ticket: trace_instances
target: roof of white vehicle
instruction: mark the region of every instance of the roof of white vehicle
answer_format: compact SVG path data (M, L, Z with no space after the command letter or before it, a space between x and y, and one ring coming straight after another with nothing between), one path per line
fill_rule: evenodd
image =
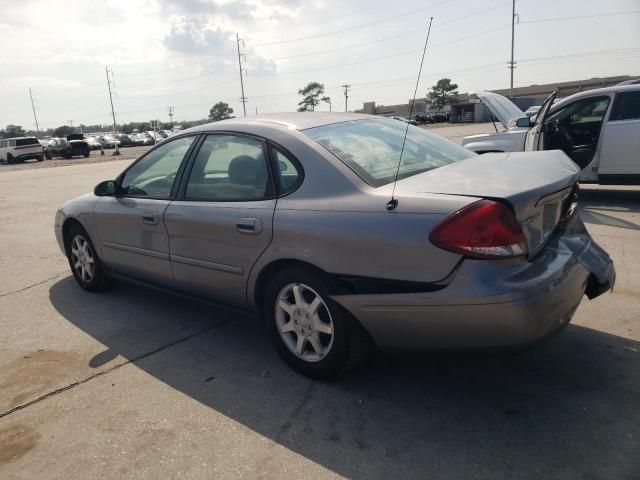
M4 140L11 140L24 139L28 139L37 138L34 136L25 136L23 137L12 137L1 139Z
M239 124L261 124L268 123L280 125L298 130L303 130L316 127L343 122L373 118L380 118L373 115L350 113L318 112L291 112L289 113L282 113L262 115L247 117L239 117L230 119L201 125L187 129L192 132L197 131L217 130L224 129L225 125L233 126Z
M593 89L588 90L574 94L564 98L553 105L554 110L558 105L567 103L567 100L572 101L579 98L596 96L600 94L605 94L621 92L634 91L640 91L640 84L636 84L632 85L616 85L608 87Z

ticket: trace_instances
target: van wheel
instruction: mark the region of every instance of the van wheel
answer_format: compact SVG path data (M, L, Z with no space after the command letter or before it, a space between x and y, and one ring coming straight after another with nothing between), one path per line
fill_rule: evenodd
M327 279L321 273L297 267L278 272L269 282L265 293L264 316L270 336L279 354L290 367L301 374L318 379L332 378L358 365L365 356L369 346L369 337L360 324L345 310L330 298Z
M111 285L111 281L107 276L105 272L104 267L96 252L87 232L80 225L75 224L68 230L65 240L67 255L70 267L77 282L83 289L90 291L100 291L108 289Z

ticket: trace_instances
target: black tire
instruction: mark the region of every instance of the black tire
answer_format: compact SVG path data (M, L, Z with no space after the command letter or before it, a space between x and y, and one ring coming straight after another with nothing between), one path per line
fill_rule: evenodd
M108 289L111 285L111 279L107 276L103 265L96 252L92 242L89 236L82 226L78 224L74 224L68 230L65 237L65 245L68 261L73 275L80 287L88 291L102 291ZM75 265L79 259L74 254L75 247L74 242L78 238L82 239L86 244L88 250L93 261L93 273L90 279L80 273Z
M13 156L9 153L7 153L6 160L7 164L14 163L15 161Z
M45 157L47 160L51 160L52 159L52 155L48 152L45 152Z
M44 161L44 155L40 155L37 159L37 162L41 162Z
M87 150L84 153L84 157L87 158L90 156L90 152L91 151Z
M292 369L306 376L316 379L330 379L346 372L357 366L366 355L370 342L367 333L357 321L343 308L331 299L328 287L329 281L323 273L309 269L295 267L278 272L268 282L264 297L263 314L270 337L281 357ZM294 283L310 288L310 295L317 294L325 304L321 308L332 324L332 340L327 340L323 334L323 347L329 346L328 350L321 358L314 361L306 360L292 351L283 337L290 334L292 343L300 336L297 330L281 334L279 330L276 309L281 293ZM309 354L316 355L310 341L304 340L303 355ZM288 323L294 322L294 318L287 314ZM304 299L308 302L313 300Z

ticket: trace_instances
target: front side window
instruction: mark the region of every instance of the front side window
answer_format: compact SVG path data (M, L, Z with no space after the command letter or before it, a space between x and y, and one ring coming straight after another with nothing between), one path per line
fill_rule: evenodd
M627 92L617 93L616 96L609 121L625 120L640 119L640 91L633 91L631 92Z
M185 190L185 199L192 200L230 201L259 200L272 196L266 159L264 153L263 142L252 138L232 135L209 135L202 144L195 159Z
M125 174L121 183L121 187L123 195L157 197L165 198L169 197L179 168L195 137L191 136L179 138L158 147L134 164Z
M397 179L404 178L475 156L476 154L441 137L414 126L405 124L396 120L382 119L343 122L304 130L306 134L313 138L339 158L366 182L375 187L394 181L406 130L407 136Z
M601 123L603 119L609 104L609 97L599 97L595 98L587 98L576 101L550 114L544 124L549 124L554 123L562 125L571 125Z

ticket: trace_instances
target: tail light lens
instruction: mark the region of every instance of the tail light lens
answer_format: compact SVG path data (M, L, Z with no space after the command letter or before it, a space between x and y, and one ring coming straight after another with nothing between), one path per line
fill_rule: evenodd
M481 200L465 207L446 218L435 227L430 234L430 241L438 247L470 257L483 258L505 258L521 256L527 254L527 249L523 232L512 211L506 206L498 202L487 200Z

